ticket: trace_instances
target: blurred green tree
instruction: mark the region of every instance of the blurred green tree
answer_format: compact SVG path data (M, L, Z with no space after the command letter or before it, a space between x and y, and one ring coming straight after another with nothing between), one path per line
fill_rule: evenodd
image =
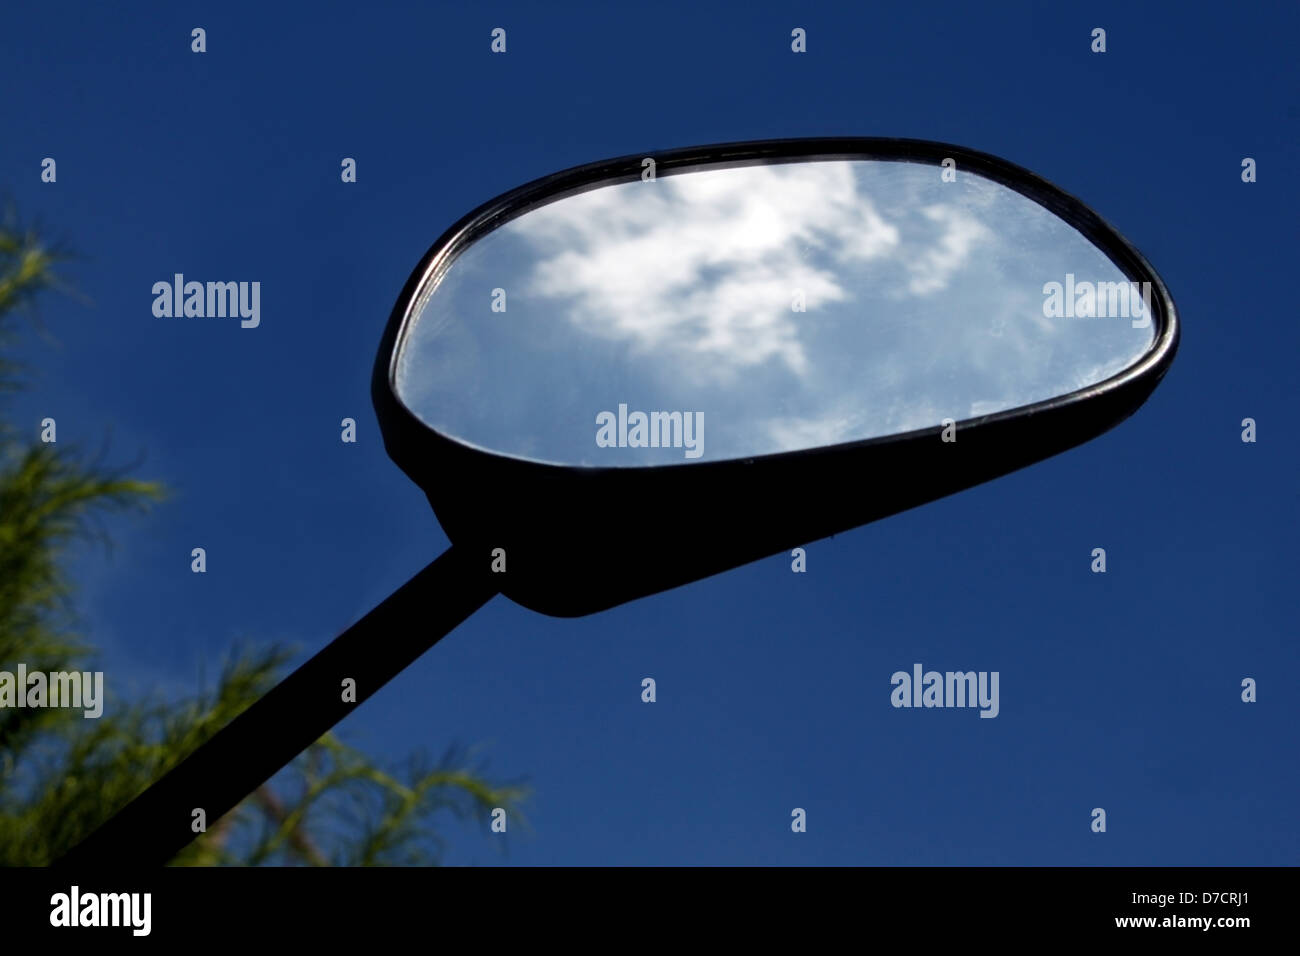
M282 646L234 652L226 662L213 692L180 702L111 700L101 717L90 721L73 708L0 708L0 865L45 865L71 847L275 684L291 656ZM515 783L490 783L462 749L452 749L435 763L413 756L400 773L386 771L333 735L326 735L204 833L172 861L184 865L244 864L315 865L428 864L439 861L444 845L436 826L451 815L486 822L495 807L507 807L515 820L526 791ZM164 497L162 488L86 461L59 445L28 439L0 414L0 671L14 672L21 661L29 672L92 670L93 650L78 636L72 586L60 562L72 546L95 535L91 518L110 510L144 509ZM21 386L21 368L7 354L15 341L14 319L47 290L63 288L55 267L66 256L43 243L38 232L20 228L11 212L0 227L0 399Z

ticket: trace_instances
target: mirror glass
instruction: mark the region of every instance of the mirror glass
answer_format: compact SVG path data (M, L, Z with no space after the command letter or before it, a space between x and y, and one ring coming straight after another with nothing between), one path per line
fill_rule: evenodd
M827 160L709 169L599 187L537 206L481 237L417 294L398 344L397 397L422 421L448 437L499 454L564 465L647 466L742 458L855 441L957 422L1050 399L1105 380L1139 360L1152 346L1151 290L1131 281L1076 229L1021 193L978 175L920 163L879 160Z

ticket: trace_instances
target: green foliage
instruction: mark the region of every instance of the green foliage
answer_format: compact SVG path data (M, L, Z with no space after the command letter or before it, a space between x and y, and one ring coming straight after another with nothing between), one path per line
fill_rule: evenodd
M290 656L282 647L232 653L213 691L181 702L109 699L99 719L85 719L79 709L0 707L0 865L42 865L56 859L275 684ZM290 864L323 865L426 864L437 862L442 848L437 825L450 815L486 822L493 807L506 807L515 822L525 791L517 785L489 783L463 752L452 750L434 765L413 757L401 773L385 771L331 734L321 739L197 839L172 862L179 864ZM0 420L0 670L14 671L20 661L31 671L93 670L93 651L78 635L70 585L61 563L70 549L93 535L92 519L107 512L146 508L162 497L161 487L111 471L52 444L21 440L16 429ZM54 269L60 258L10 220L0 227L0 349L14 342L13 316L58 282ZM0 356L0 390L16 388L18 366Z

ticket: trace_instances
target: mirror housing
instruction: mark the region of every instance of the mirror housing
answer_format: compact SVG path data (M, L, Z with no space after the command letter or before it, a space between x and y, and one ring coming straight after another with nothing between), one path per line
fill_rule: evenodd
M396 349L419 293L435 285L459 254L488 232L540 205L599 186L641 179L643 155L588 164L541 178L486 203L457 222L426 253L401 292L384 333L372 380L372 396L387 451L403 471L424 490L449 540L490 563L494 549L505 549L506 571L499 575L500 592L525 607L553 616L578 616L596 612L815 541L1007 474L1096 437L1136 411L1159 383L1177 351L1178 325L1170 292L1145 258L1087 206L1032 173L992 156L955 146L916 140L864 138L740 142L655 153L657 176L746 165L837 159L879 159L932 165L937 173L943 160L1020 192L1072 226L1108 256L1130 280L1151 284L1152 347L1135 363L1104 381L1049 400L955 423L959 441L942 441L942 424L897 435L758 457L634 468L555 465L491 453L436 432L403 405L396 388Z

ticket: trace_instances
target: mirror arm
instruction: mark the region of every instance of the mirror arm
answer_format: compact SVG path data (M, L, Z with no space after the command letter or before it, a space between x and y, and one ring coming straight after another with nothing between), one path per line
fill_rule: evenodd
M163 866L198 835L192 829L193 811L202 807L208 828L242 800L499 592L487 558L469 560L465 548L453 546L238 716L56 862L57 867ZM355 702L343 700L343 681L348 678L355 680Z

